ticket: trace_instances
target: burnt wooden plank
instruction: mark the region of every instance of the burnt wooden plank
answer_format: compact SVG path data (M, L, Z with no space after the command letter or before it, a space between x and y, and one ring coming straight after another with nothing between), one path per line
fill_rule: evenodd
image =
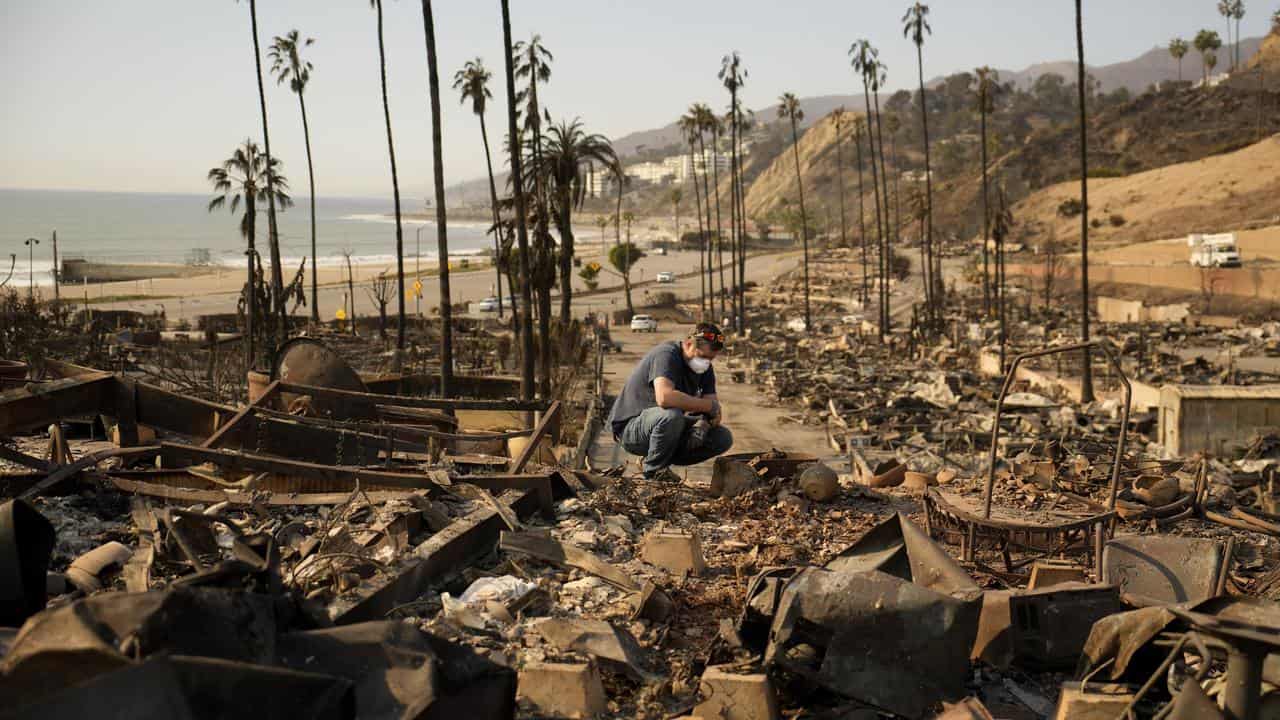
M108 373L93 373L41 384L31 383L25 386L0 393L0 437L37 429L43 429L63 418L71 416L92 415L114 405L114 377Z
M491 399L451 399L358 392L285 382L281 384L281 392L298 395L310 395L334 402L350 404L353 416L366 415L378 405L418 408L456 410L525 411L543 410L549 406L546 400Z
M320 478L336 482L349 482L353 489L357 480L378 485L416 489L429 489L435 486L428 475L413 473L401 473L336 466L247 453L231 452L220 449L205 448L178 443L164 442L160 445L162 459L165 465L171 467L194 464L209 463L231 470L265 472Z
M232 418L204 441L201 446L207 448L217 447L224 437L238 426L244 419L258 408L269 402L279 390L280 380L272 382L258 398L244 407Z
M550 427L559 422L561 403L555 400L542 416L535 427L527 445L511 463L508 471L513 474L520 474L524 468L533 456L542 438L547 432Z

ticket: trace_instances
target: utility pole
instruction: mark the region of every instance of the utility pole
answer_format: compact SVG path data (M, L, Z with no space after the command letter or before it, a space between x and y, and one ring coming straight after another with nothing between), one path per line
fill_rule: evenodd
M53 266L53 282L55 301L55 307L60 301L60 292L59 288L60 272L60 268L58 255L57 234L55 228L52 232Z
M29 297L34 301L34 281L33 262L34 246L41 242L35 238L28 238L23 242L29 249Z

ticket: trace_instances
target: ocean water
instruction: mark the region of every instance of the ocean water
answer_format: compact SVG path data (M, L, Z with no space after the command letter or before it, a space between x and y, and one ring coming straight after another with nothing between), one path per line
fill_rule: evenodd
M228 267L245 267L244 241L239 232L240 213L234 215L224 208L210 213L206 208L212 195L96 192L0 189L0 282L10 273L10 254L17 256L9 286L27 287L29 274L28 250L23 241L31 236L39 239L30 268L37 286L52 284L52 231L57 230L59 257L121 263L185 263L199 250L206 250L212 262ZM390 269L395 266L395 228L391 200L318 197L317 202L317 263L319 267L340 265L346 248L363 268L383 263ZM295 197L295 206L277 215L285 277L289 276L310 252L309 202L306 197ZM450 255L478 254L493 246L485 222L450 221L448 225ZM434 260L437 241L434 221L402 220L406 265L410 265L420 243L422 261ZM257 249L268 260L266 207L259 209L255 233Z

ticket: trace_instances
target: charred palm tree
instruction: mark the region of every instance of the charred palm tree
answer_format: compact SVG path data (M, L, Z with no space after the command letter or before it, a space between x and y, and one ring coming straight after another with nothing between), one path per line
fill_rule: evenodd
M471 102L473 112L479 119L487 169L494 225L500 223L499 204L485 118L488 101L493 98L488 86L492 76L485 66L481 58L477 58L467 61L463 68L455 74L453 88L460 93L460 103ZM504 310L502 286L502 268L495 258L496 284L499 319L503 317ZM495 233L495 253L501 253L499 234Z
M918 71L921 113L925 158L925 181L927 212L928 220L926 226L927 230L924 241L931 259L933 247L932 194L931 165L927 96L924 82L922 49L926 34L931 34L931 28L928 22L929 7L916 1L908 10L901 20L904 24L904 37L909 38L917 48ZM941 311L936 291L930 287L931 300L929 309L935 325L938 321ZM934 278L935 282L941 278Z
M270 313L276 320L276 342L283 343L287 333L281 263L275 200L275 193L267 192L268 220L268 240L271 265L271 296L275 301ZM272 161L268 127L268 117L262 68L256 12L256 0L248 0L250 10L253 45L264 142L263 146L266 159L267 173L265 180L268 186L272 184L275 165Z
M881 288L881 320L887 334L891 331L890 294L890 282L892 278L892 262L897 239L893 234L890 208L889 179L884 143L884 132L878 92L886 83L885 63L877 61L871 79L871 89L875 112L872 117L873 132L872 136L877 142L876 152L878 156L881 170L882 196L884 204L885 232L884 246L881 250L882 276L887 279Z
M994 90L999 79L997 72L986 65L975 70L977 93L977 101L980 118L983 219L983 285L984 313L989 317L991 313L991 283L989 267L989 252L991 215L989 199L987 117L991 113Z
M269 159L252 140L246 139L223 164L208 170L207 177L215 193L207 207L209 213L227 206L233 215L243 206L244 211L239 224L240 233L246 242L247 280L244 291L246 325L244 333L246 356L246 367L252 369L256 361L255 336L259 333L265 334L266 328L256 327L260 292L256 269L259 265L256 247L256 213L259 202L268 201L285 209L293 204L287 192L288 181L281 173L278 159ZM265 314L269 316L273 313L269 307Z
M731 181L737 183L734 179L740 177L740 162L738 140L739 127L738 106L738 95L744 85L748 74L742 63L739 53L735 50L723 57L721 67L718 76L726 90L730 92L731 132ZM745 291L745 238L739 237L735 243L738 251L738 274L736 280L737 296L735 329L740 332L744 331L746 326ZM744 224L740 216L732 229L731 235L736 237ZM743 204L739 201L735 201L735 209L740 209ZM735 184L735 191L740 190L740 184Z
M515 311L520 319L521 330L520 334L522 365L521 374L521 399L532 400L534 393L534 355L531 312L532 300L529 284L523 280L529 277L530 270L527 225L527 203L523 189L522 168L515 74L509 7L509 0L500 0L504 37L504 63L507 87L509 160L511 171L511 184L514 197L518 266L521 283L521 304Z
M311 252L311 322L317 325L320 321L318 301L316 218L316 198L312 154L304 93L313 69L312 63L301 58L300 48L308 47L314 43L314 38L301 38L299 31L295 29L283 36L275 37L269 52L272 63L271 71L280 84L288 83L290 90L298 96L304 133L304 141L307 158L309 186Z
M722 230L722 220L720 198L720 188L718 170L720 153L719 148L724 126L713 110L707 104L696 104L695 107L699 125L698 139L703 163L703 194L706 205L707 229L710 237L711 223L711 197L710 188L714 188L715 210L715 236L709 241L715 244L720 285L720 318L725 316L725 297L728 293L725 284L723 256L724 237ZM705 133L709 133L712 140L711 152L708 156L705 143ZM710 163L710 187L708 187L708 163ZM731 247L731 261L736 255L736 250Z
M1087 126L1086 84L1081 0L1075 0L1078 68L1077 82L1079 109L1081 178L1081 221L1082 225L1081 250L1082 317L1082 343L1088 343L1090 339L1090 321L1088 243L1089 224ZM1081 390L1081 403L1088 403L1094 400L1092 376L1091 357L1089 350L1085 348L1083 355L1083 366Z
M793 148L800 217L800 230L803 252L804 310L805 329L812 329L810 299L809 250L808 227L800 160L798 132L798 123L804 119L804 114L801 108L799 99L793 93L785 93L779 98L778 119L790 121L793 139Z
M447 236L447 213L445 195L440 99L440 87L434 21L431 0L422 0L422 7L426 48L428 60L428 80L432 126L433 172L438 247L439 287L440 294L439 309L441 320L441 359L440 392L442 397L450 397L453 383L452 309L449 267L449 248ZM403 339L399 347L403 350Z
M843 107L838 107L832 113L836 131L837 177L839 192L841 247L848 247L847 230L846 191L844 177L843 146L844 128L847 118L847 114Z
M877 264L878 292L878 302L883 304L883 297L887 284L887 278L885 274L884 251L886 240L885 219L882 215L879 175L876 159L876 150L874 124L871 103L871 88L874 83L878 83L878 73L879 69L878 52L867 40L859 40L852 45L849 51L852 67L862 77L866 107L866 123L875 208L879 260ZM879 333L882 343L887 337L888 329L884 317L883 307L878 316Z
M869 301L869 273L866 228L864 174L864 163L862 149L862 140L865 133L866 123L865 117L855 117L853 122L858 178L859 229L861 254L862 280L860 297L864 310Z
M536 279L539 325L539 351L538 380L540 395L549 397L551 390L552 347L550 333L550 319L551 309L550 292L555 274L554 249L549 227L551 213L545 185L535 172L533 196L534 200L533 215L535 230L535 260L531 279ZM525 129L531 137L532 160L539 163L542 152L542 131L543 109L539 102L538 89L540 83L544 84L550 81L553 55L542 43L540 35L534 34L529 42L519 41L514 48L516 59L515 76L528 84L521 92L520 98L525 104Z
M393 202L396 232L397 284L398 299L397 316L397 350L405 349L406 334L402 217L396 160L390 115L386 76L386 57L383 26L382 0L370 0L370 5L376 12L380 68L381 91L393 191Z
M693 105L677 122L678 127L688 145L690 168L692 176L691 180L695 194L695 212L698 222L698 243L707 243L703 218L703 209L702 192L698 175L698 164L695 158L698 151L698 145L701 134L701 127L697 111L697 105ZM679 234L677 221L677 244L682 246ZM704 300L706 294L704 289Z

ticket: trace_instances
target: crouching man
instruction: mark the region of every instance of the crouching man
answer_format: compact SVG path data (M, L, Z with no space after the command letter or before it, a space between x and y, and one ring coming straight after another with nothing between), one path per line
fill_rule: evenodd
M651 349L637 365L613 405L610 420L613 436L629 453L643 457L643 473L646 479L680 482L669 467L694 465L723 454L732 446L732 433L721 424L721 411L716 392L716 380L712 362L723 348L724 337L719 328L709 323L699 323L693 332L682 341L665 342Z

